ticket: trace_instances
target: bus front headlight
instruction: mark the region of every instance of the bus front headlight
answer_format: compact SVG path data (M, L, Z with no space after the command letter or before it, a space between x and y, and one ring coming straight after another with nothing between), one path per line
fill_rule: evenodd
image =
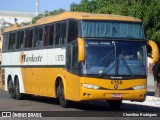
M91 84L87 84L83 83L82 86L82 87L90 89L99 89L100 87L96 85Z
M139 85L141 86L136 86L132 88L135 90L147 89L147 85Z

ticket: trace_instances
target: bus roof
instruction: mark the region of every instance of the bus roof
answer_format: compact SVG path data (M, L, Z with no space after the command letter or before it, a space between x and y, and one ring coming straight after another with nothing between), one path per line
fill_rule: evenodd
M36 24L34 24L22 27L14 27L8 28L4 31L6 32L22 29L31 27L39 25L41 25L45 24L59 21L69 19L85 20L106 20L121 21L137 22L141 22L141 20L140 19L128 16L115 15L111 14L96 14L81 12L66 12L62 13L58 15L45 17L46 18L42 18L38 20L37 20Z

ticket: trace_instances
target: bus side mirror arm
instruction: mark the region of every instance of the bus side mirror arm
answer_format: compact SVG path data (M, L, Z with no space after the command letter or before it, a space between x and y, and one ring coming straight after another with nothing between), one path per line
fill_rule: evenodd
M82 38L78 38L78 62L83 62L85 58L85 44L83 39Z
M148 42L149 47L150 45L152 49L152 53L153 61L151 62L155 63L158 62L159 56L159 49L157 45L154 41L150 40Z

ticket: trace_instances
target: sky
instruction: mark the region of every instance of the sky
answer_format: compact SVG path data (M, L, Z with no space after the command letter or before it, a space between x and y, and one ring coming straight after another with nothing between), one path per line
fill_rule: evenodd
M0 10L11 11L15 11L30 12L35 12L36 10L36 4L35 6L36 0L0 0ZM68 11L70 10L70 6L74 1L74 3L78 3L79 4L81 0L39 0L39 12L42 13L47 10L48 11L56 10L62 8Z

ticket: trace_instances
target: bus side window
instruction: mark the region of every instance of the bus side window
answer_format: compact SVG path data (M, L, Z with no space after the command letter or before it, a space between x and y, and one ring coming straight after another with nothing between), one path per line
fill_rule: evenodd
M12 33L12 37L11 42L12 40L11 45L11 49L15 49L16 45L15 47L16 37L16 33Z
M43 27L39 27L38 38L38 46L41 47L42 47L43 43L42 44L43 34Z
M66 55L66 68L67 70L71 70L71 46L69 46L68 48L67 46Z
M17 38L16 49L19 49L20 47L20 38L21 40L20 35L20 31L18 31L17 34Z
M20 34L20 48L22 49L24 46L24 41L23 43L24 37L24 31L21 31Z
M12 38L12 33L9 33L9 39L8 46L8 50L11 50Z
M28 39L29 35L29 30L25 30L25 48L28 48L28 41L29 43Z
M61 43L62 45L66 44L66 33L67 29L66 31L67 27L67 23L65 22L64 21L61 25Z
M6 51L6 42L7 38L6 40L7 36L6 38L7 34L5 33L4 32L3 39L2 51Z
M68 44L73 41L77 39L78 35L78 22L74 20L70 20L69 22L68 31L68 41L67 42Z
M3 44L2 48L3 46L3 51L7 51L8 48L7 45L9 38L9 34L8 33L4 33L3 40Z
M60 43L60 32L61 28L60 30L61 24L60 23L56 23L56 34L55 32L56 37L55 41L55 45L59 45Z
M74 45L72 51L72 72L78 74L79 74L79 68L78 70L79 65L78 60L78 46L76 45Z
M35 36L34 41L34 47L38 47L38 28L35 28L34 31L34 38Z
M29 40L28 47L31 48L32 47L33 35L33 29L30 29L29 32Z
M43 27L45 28L44 35L44 46L47 46L49 41L49 26L48 26Z
M54 36L54 32L55 28L54 30L54 24L52 25L50 25L49 36L49 45L53 45Z

